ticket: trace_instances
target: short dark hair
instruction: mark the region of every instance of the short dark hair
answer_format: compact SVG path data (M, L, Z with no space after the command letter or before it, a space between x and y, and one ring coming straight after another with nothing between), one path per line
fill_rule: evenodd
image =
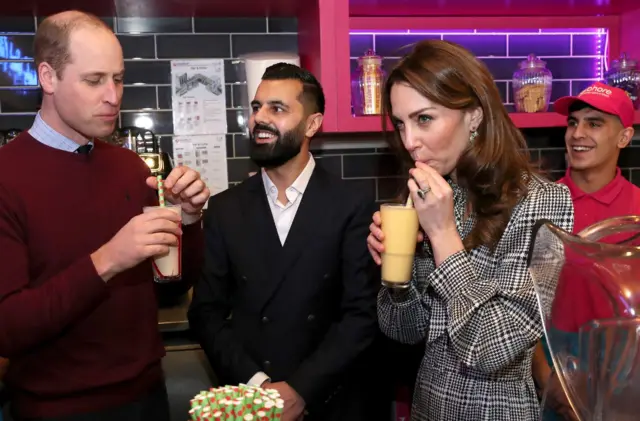
M601 112L605 114L610 115L617 118L621 125L623 123L622 122L619 116L614 114L609 113L601 110L585 102L580 100L576 100L570 105L569 110L569 114L580 111L587 108L593 110Z
M267 68L262 76L262 80L296 80L302 83L303 87L301 96L301 100L311 113L319 113L324 114L325 108L325 99L322 87L313 74L307 70L298 66L288 63L281 62L272 65Z

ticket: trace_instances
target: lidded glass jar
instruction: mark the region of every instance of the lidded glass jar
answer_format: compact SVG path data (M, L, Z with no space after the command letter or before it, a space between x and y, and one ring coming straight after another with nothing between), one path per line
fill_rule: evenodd
M369 49L364 55L358 59L358 66L353 72L351 76L351 93L353 114L357 116L370 115L378 115L382 114L382 92L384 81L386 76L382 66L382 57L376 55L372 49Z
M536 57L535 54L529 54L526 60L520 62L520 69L514 72L512 81L513 87L513 101L517 112L533 113L538 112L547 112L550 100L552 87L552 74L546 67L546 62Z
M636 109L640 109L640 69L638 69L636 61L627 57L626 53L623 53L619 59L612 61L609 71L605 74L606 84L615 87L622 89L628 93Z

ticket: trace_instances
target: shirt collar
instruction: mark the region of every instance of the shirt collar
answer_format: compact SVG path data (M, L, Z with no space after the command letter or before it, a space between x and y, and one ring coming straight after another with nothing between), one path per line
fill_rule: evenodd
M60 150L70 152L75 152L81 145L54 130L41 118L40 112L38 112L32 126L28 132L34 139L47 146ZM93 141L89 141L88 144L93 145Z
M564 184L569 188L573 200L579 199L585 196L591 197L599 202L606 205L610 205L618 196L624 187L626 180L622 175L620 167L616 169L616 174L613 180L599 190L593 193L586 193L578 187L572 179L570 173L572 169L568 168L564 177L558 181Z
M312 155L309 153L309 161L303 170L289 188L294 190L298 194L303 194L307 187L314 169L315 167L315 161ZM275 184L271 180L264 169L262 169L261 173L266 193L275 203L277 200L278 193Z

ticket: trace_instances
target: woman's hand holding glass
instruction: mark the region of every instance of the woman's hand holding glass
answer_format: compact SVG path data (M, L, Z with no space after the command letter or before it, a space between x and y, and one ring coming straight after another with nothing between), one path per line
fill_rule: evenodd
M377 265L381 265L382 262L381 255L384 251L384 247L383 243L384 239L384 235L381 228L382 223L380 211L376 211L372 218L372 222L369 227L370 233L367 239L367 243L370 254ZM424 241L424 234L419 230L416 240L418 243Z

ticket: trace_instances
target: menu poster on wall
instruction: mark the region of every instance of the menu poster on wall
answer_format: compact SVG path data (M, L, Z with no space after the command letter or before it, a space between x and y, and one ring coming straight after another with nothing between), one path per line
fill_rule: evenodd
M171 60L172 102L174 133L178 135L227 133L224 69L224 61L220 59L206 59L204 60Z
M175 136L173 139L173 157L175 167L185 165L199 172L203 181L206 183L210 190L212 196L228 188L227 158L226 143L225 135L199 135L197 136Z

